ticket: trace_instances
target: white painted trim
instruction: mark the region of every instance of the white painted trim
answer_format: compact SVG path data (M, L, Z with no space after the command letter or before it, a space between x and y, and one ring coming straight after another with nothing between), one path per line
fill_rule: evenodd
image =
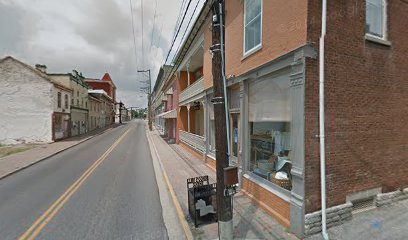
M374 41L375 42L386 45L391 45L390 42L386 41L388 40L388 13L388 4L387 0L382 0L383 6L382 5L383 17L382 23L383 27L383 31L382 33L383 37L379 37L369 33L368 33L366 29L366 40ZM367 22L367 16L366 17L366 24ZM367 7L367 1L366 3L366 9ZM376 41L379 40L381 41ZM366 14L367 15L367 11Z
M207 155L207 157L211 158L212 160L216 161L216 159L213 153L209 152Z
M203 34L202 32L197 41L190 49L184 57L184 59L181 63L177 69L177 71L181 71L181 70L187 63L191 58L198 50L204 43L204 32Z
M385 40L385 42L388 38L388 16L387 12L388 14L387 8L388 10L388 4L387 0L383 0L383 36L382 40Z
M261 50L262 48L262 44L259 44L259 45L250 50L242 56L240 60L242 61L244 60L255 53Z
M373 35L366 33L365 38L365 40L380 44L387 46L391 46L393 44L389 41L385 40Z
M245 25L246 19L245 2L249 0L245 0L243 6L244 4L244 10L243 29L243 57L240 59L242 60L244 59L253 53L261 49L262 47L262 39L263 33L262 35L263 29L263 0L261 0L261 13L260 17L261 21L260 32L260 44L259 44L255 46L251 49L247 51L245 51L245 33L246 23Z

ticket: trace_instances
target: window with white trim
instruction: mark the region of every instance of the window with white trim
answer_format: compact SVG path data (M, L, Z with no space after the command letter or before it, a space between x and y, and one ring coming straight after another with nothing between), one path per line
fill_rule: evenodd
M245 0L244 9L244 55L248 53L252 50L260 46L261 46L262 24L262 0Z
M366 0L366 33L369 35L382 39L386 40L386 28L387 24L386 19L386 0Z

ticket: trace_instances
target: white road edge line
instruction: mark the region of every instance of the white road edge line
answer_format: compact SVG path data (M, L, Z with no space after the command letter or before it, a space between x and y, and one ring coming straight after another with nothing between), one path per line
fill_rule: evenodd
M161 160L154 143L151 137L148 129L146 129L146 135L148 139L152 158L156 174L156 179L158 183L159 188L160 200L162 204L162 208L166 205L166 201L163 200L168 198L165 193L170 194L170 195L175 208L175 213L179 219L181 224L181 227L184 232L185 237L189 240L193 240L193 235L187 222L185 218L179 202L177 198L171 185L166 172L164 168ZM168 216L163 209L163 216L166 227L168 231L169 237L171 239L178 239L181 237L176 235L177 230L175 230L173 224L171 227L167 225L174 222L174 216ZM159 182L164 180L166 184L168 191L169 192L160 190L160 186Z

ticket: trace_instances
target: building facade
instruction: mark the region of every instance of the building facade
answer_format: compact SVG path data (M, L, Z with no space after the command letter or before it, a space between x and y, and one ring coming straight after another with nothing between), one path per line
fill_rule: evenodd
M55 74L47 73L48 76L55 81L60 83L60 84L72 89L71 102L71 120L70 124L71 130L71 136L83 134L89 131L88 126L88 100L88 91L89 87L84 80L85 79L82 74L75 70L71 73L63 74Z
M172 66L164 66L160 69L152 94L152 100L153 118L156 129L160 131L164 138L166 138L169 142L174 143L176 138L177 126L177 102L178 94L176 86L176 79L174 77L167 81L166 80L169 75L169 72ZM159 88L162 91L158 91Z
M86 78L85 81L91 89L96 90L103 90L111 100L110 106L110 110L106 110L106 114L110 116L110 120L106 122L114 123L115 121L115 117L116 97L116 87L114 83L109 74L110 73L105 73L101 79L96 79Z
M225 0L225 72L227 83L230 153L230 164L239 166L241 190L256 202L272 216L298 236L302 237L321 231L321 201L319 135L319 41L321 29L321 1L296 0L287 2L255 0ZM339 2L328 1L325 66L326 174L328 227L340 224L350 219L361 206L380 206L387 193L397 197L407 197L408 178L406 167L400 165L408 156L408 133L402 125L408 121L407 83L406 79L408 66L406 58L408 33L402 27L408 19L404 16L408 6L400 1L372 0L360 1L348 0ZM212 102L212 61L210 48L212 43L211 21L211 1L207 1L175 58L169 76L163 82L175 83L178 93L176 142L184 146L210 165L215 166L214 112ZM164 94L168 89L158 88L156 95ZM384 163L384 154L389 156Z
M69 88L51 79L43 72L47 68L43 65L39 65L40 71L12 57L6 57L0 60L0 99L2 103L0 121L0 143L8 144L13 143L52 142L69 136L70 131L69 127L70 113L70 101L72 90Z

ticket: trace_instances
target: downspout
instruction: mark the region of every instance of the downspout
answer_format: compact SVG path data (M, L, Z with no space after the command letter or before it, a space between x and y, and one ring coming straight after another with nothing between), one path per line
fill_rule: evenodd
M325 240L328 240L329 238L327 231L326 212L326 187L325 164L325 124L324 101L324 56L325 44L326 26L327 4L327 0L322 0L322 21L320 42L319 57L319 120L320 136L319 134L320 142L320 164L321 186L321 200L322 222L322 235Z
M230 159L231 154L230 149L231 149L230 136L230 131L229 114L227 92L227 87L225 73L225 69L224 48L224 28L223 23L224 25L223 16L222 12L223 13L222 9L223 7L221 3L219 5L221 13L220 16L220 25L221 23L220 30L220 41L221 57L222 65L221 63L222 74L224 89L224 99L225 105L224 103L226 118L225 117L226 121L227 143L227 153L228 157L229 165L231 165L231 157Z

